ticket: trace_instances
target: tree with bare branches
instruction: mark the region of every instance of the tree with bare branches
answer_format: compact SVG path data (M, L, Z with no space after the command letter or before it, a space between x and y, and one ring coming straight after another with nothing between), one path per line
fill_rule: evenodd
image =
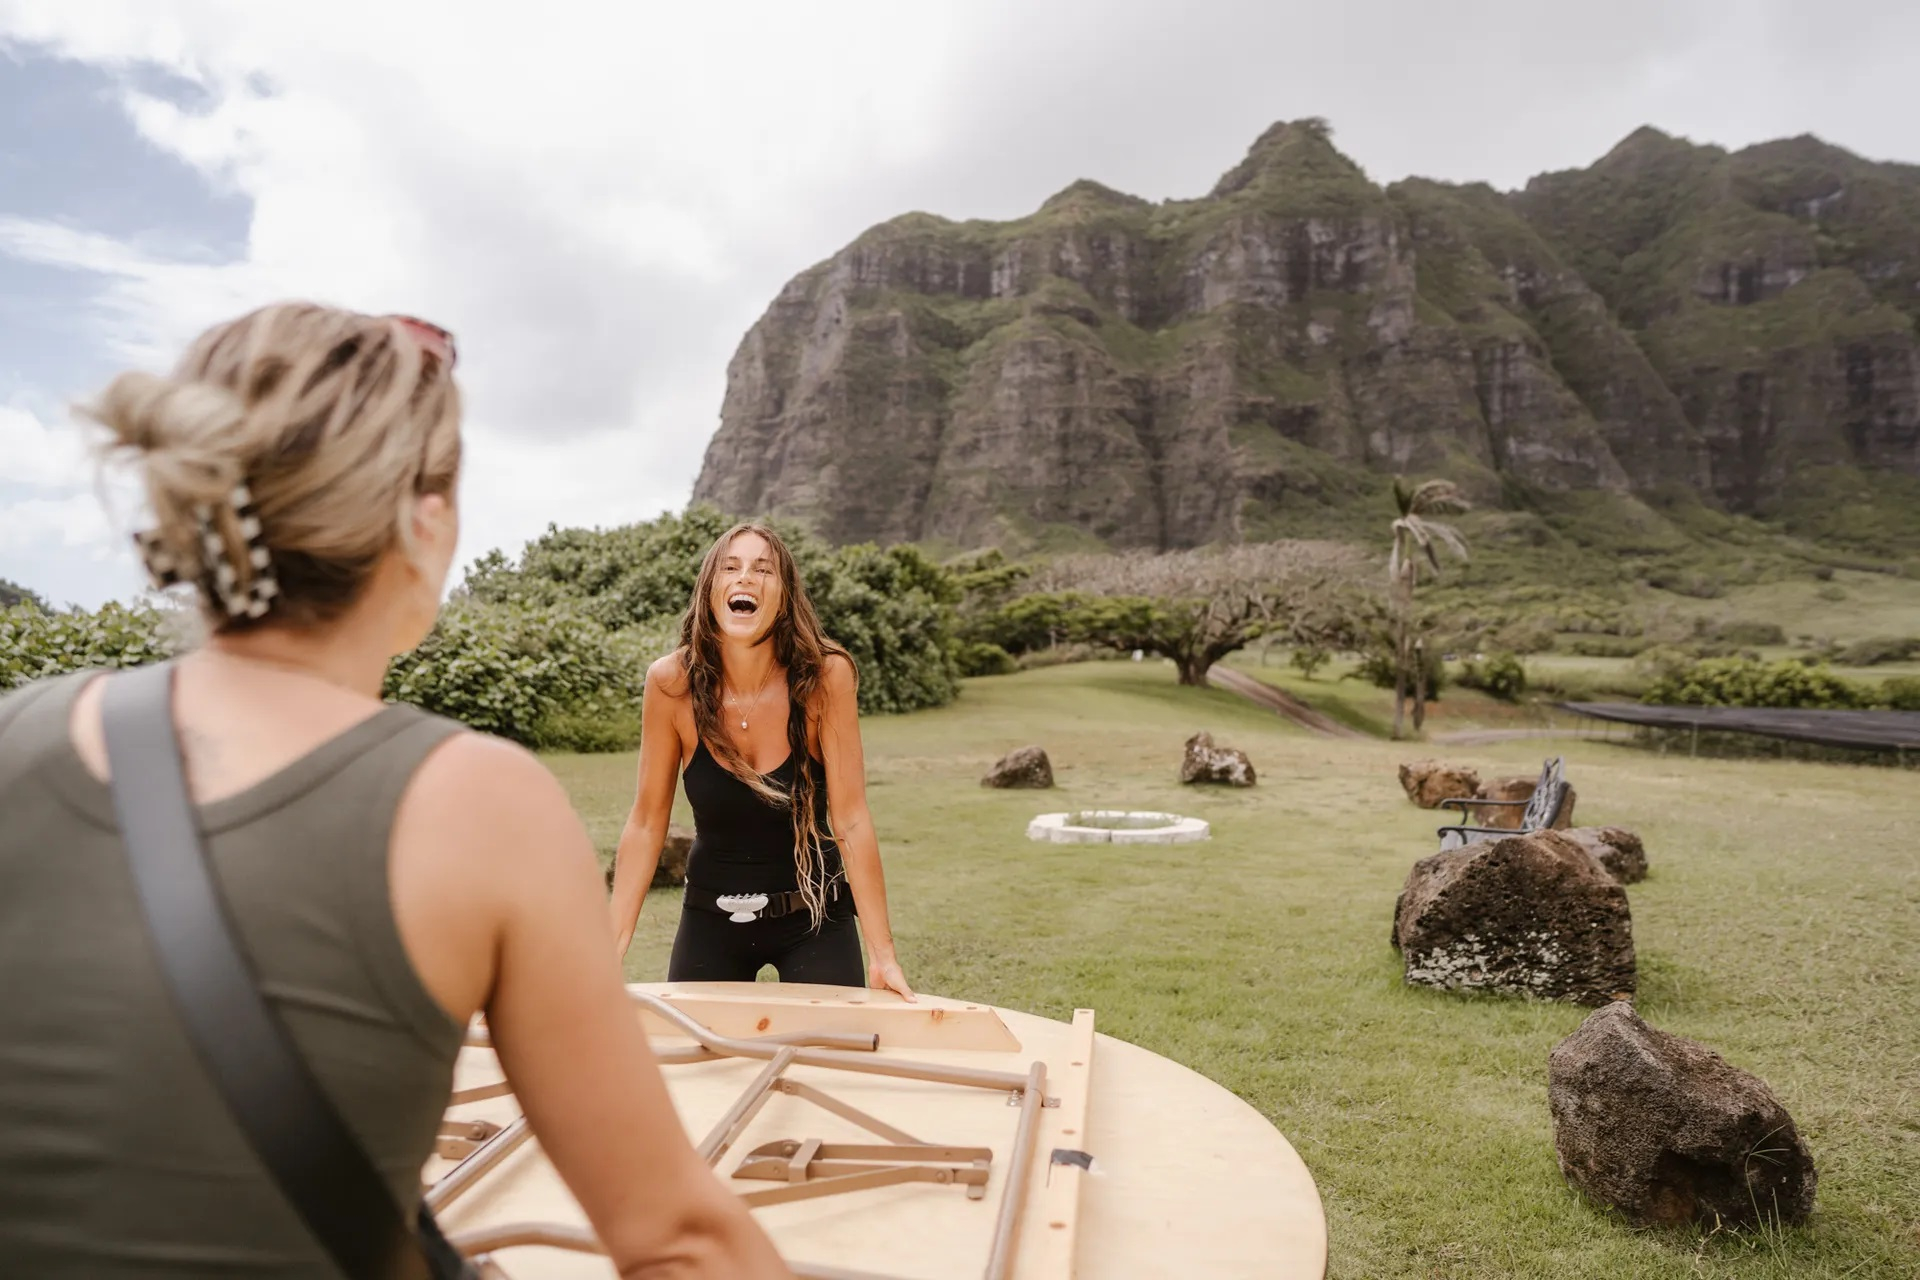
M1422 731L1427 691L1427 659L1424 637L1414 615L1414 600L1423 562L1437 576L1441 568L1439 550L1442 546L1464 560L1469 556L1465 540L1453 526L1435 521L1432 517L1469 511L1471 505L1454 483L1435 478L1410 489L1402 478L1395 477L1393 491L1399 515L1392 524L1392 543L1388 564L1396 675L1393 739L1401 739L1411 680L1414 732Z
M1078 640L1155 653L1172 659L1182 685L1204 686L1211 665L1263 635L1282 635L1297 643L1338 641L1352 630L1349 621L1360 602L1364 560L1352 547L1334 543L1291 541L1233 546L1227 549L1066 557L1052 563L1033 580L1034 589L1062 601L1070 601Z

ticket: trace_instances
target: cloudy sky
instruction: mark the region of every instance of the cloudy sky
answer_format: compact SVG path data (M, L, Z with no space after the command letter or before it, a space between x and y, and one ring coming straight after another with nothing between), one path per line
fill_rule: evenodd
M1016 217L1079 176L1153 198L1201 195L1273 120L1327 116L1339 144L1381 182L1413 174L1515 187L1539 171L1587 165L1642 123L1729 147L1808 131L1873 158L1920 161L1920 120L1910 105L1920 59L1920 7L1909 0L1318 0L891 0L887 3L426 0L0 0L0 573L60 602L94 605L140 587L125 545L125 500L98 486L67 407L121 367L164 368L202 326L289 295L430 317L458 333L470 417L463 559L563 524L621 523L683 506L717 420L727 358L782 282L879 221L914 208L956 217Z

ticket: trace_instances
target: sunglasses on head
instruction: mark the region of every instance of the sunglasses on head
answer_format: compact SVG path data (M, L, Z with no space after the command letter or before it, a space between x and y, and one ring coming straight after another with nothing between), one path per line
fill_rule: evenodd
M448 330L421 319L404 315L388 316L413 336L425 349L438 357L450 373L457 363L457 352L454 337Z

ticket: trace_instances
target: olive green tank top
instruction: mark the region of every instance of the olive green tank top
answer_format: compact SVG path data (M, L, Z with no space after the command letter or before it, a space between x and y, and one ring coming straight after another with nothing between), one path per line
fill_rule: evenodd
M339 1276L245 1142L179 1024L149 941L106 784L93 775L70 743L69 722L74 699L93 672L28 685L0 700L0 1276L42 1280ZM462 727L406 706L389 706L242 793L198 808L215 873L261 985L337 1109L388 1179L411 1219L464 1032L425 991L405 953L391 910L387 869L390 829L408 779L432 749Z

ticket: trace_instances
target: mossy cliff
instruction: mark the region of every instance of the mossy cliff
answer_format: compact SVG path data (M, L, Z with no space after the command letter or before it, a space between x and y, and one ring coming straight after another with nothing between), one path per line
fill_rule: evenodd
M721 421L693 495L727 510L799 516L831 539L1048 548L1088 544L1174 548L1300 531L1331 521L1391 472L1452 475L1488 501L1588 491L1669 504L1676 498L1830 533L1836 492L1907 510L1920 490L1920 167L1871 163L1806 137L1730 153L1641 130L1588 170L1545 175L1517 194L1413 179L1382 189L1334 147L1321 121L1276 124L1204 198L1155 204L1081 180L1017 222L955 222L916 212L879 226L789 283L745 338L731 365Z

